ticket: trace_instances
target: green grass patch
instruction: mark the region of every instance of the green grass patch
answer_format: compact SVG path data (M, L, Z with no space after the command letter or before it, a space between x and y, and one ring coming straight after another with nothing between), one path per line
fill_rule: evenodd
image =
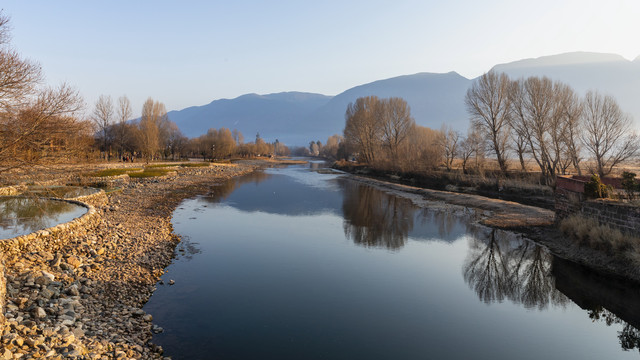
M117 176L134 172L142 170L141 168L114 168L112 169L107 169L94 172L87 174L87 176L92 177L104 177Z
M143 172L131 173L128 175L132 178L141 178L156 177L163 176L170 172L172 170L167 169L157 168L146 168Z
M181 163L180 166L183 167L191 168L194 167L208 167L211 165L207 162L194 162L192 163Z
M163 168L175 166L177 166L180 164L151 164L153 165L149 165L145 166L145 169L152 168Z

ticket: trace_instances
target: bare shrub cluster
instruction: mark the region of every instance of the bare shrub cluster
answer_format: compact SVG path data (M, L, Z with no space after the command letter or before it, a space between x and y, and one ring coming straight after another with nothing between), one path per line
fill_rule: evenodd
M559 229L565 234L582 246L605 252L608 254L624 256L634 258L638 256L633 255L640 253L640 239L626 234L615 228L601 224L596 220L577 215L574 215L562 220L559 225Z

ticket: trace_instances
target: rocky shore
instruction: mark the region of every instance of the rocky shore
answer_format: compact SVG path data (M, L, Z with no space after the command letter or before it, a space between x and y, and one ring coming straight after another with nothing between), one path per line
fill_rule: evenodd
M152 324L152 317L141 309L155 289L155 285L172 258L179 239L172 233L171 214L181 200L208 191L212 185L255 170L253 165L228 165L182 169L172 176L161 179L151 178L132 181L108 196L108 201L93 203L97 214L81 226L62 233L45 234L39 241L22 246L21 251L5 253L6 300L0 338L0 359L162 359L162 349L150 343L153 332L160 330Z

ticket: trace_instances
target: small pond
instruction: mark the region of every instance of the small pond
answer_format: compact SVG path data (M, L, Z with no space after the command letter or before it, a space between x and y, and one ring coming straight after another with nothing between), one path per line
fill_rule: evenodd
M6 196L0 198L0 239L5 239L28 234L40 230L55 226L59 224L68 222L76 218L81 216L87 212L87 208L79 205L70 203L63 201L21 196Z

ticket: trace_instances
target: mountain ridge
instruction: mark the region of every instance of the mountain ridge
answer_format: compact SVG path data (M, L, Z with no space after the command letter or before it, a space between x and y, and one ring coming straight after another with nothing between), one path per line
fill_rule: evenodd
M358 97L373 95L380 97L402 97L407 101L418 124L438 129L444 123L463 133L468 125L468 116L464 102L464 96L475 79L469 79L454 71L444 73L423 72L377 80L350 88L334 96L330 96L311 92L293 91L265 94L247 93L231 99L216 99L207 104L170 111L167 115L178 125L185 135L193 137L206 133L207 129L225 127L240 130L249 141L256 132L269 141L279 140L290 145L305 145L311 140L325 141L328 136L341 133L344 126L344 115L347 105ZM640 102L635 101L640 97L640 55L632 61L616 54L588 52L570 52L559 54L526 59L495 65L491 70L505 73L513 78L533 76L546 76L554 80L565 82L572 87L581 95L592 89L615 96L623 110L633 115L635 119L640 119Z

